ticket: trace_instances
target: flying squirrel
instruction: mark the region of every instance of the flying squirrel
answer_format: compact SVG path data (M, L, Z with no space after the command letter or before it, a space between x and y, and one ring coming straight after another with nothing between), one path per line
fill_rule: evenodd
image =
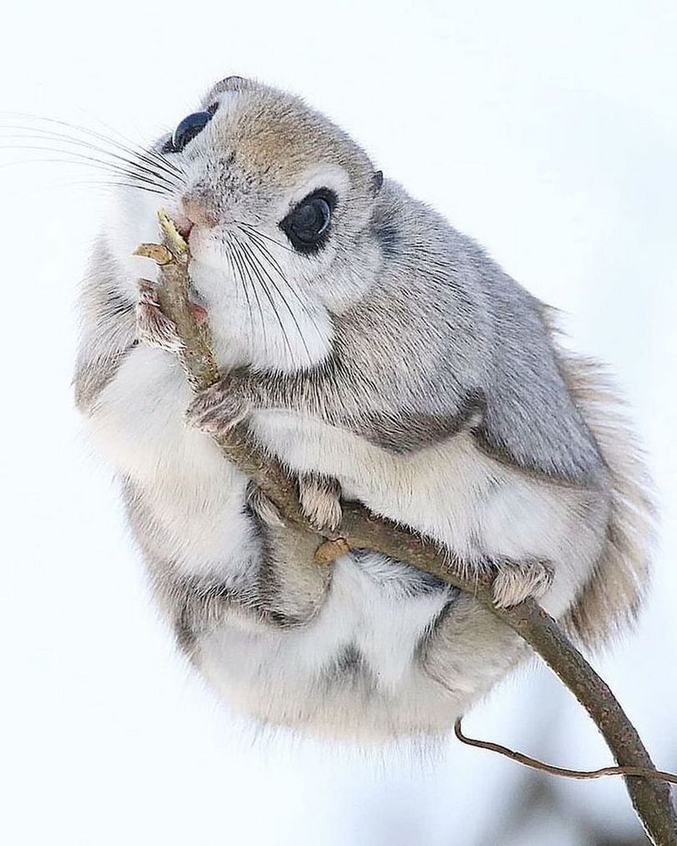
M342 500L358 500L372 511L434 539L451 552L467 574L493 572L495 602L506 607L533 596L585 646L598 646L634 617L648 582L652 516L646 471L619 399L599 365L561 349L550 311L502 270L477 244L376 169L366 153L341 129L295 96L242 77L230 77L216 85L173 133L129 157L127 183L116 188L108 219L91 258L81 297L81 334L76 376L76 401L100 450L115 466L131 528L146 562L155 595L190 660L231 707L267 724L365 742L442 734L528 653L521 639L467 594L428 574L367 549L352 550L327 568L314 565L315 542L288 534L273 507L222 454L211 436L245 420L259 443L298 476L302 507L318 531L340 524ZM211 341L222 379L194 398L175 354L179 340L161 315L146 263L132 255L139 242L155 240L160 206L179 221L190 246L191 301L209 318Z

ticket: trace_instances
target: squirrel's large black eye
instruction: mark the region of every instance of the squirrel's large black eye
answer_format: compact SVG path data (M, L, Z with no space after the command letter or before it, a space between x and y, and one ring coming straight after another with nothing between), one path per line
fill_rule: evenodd
M198 135L212 118L214 111L210 109L208 111L192 113L186 117L179 123L174 132L171 139L165 146L164 152L179 152L183 150L190 141Z
M308 253L317 251L324 243L328 235L333 210L336 204L336 198L333 192L321 189L312 193L298 204L284 219L279 225L289 238L293 245L298 251Z

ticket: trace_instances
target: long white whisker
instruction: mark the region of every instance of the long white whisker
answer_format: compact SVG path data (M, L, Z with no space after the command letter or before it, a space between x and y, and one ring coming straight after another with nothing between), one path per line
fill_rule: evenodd
M295 255L297 255L296 251L290 247L263 233L250 224L241 221L237 222L238 227L243 228L257 235L262 239L266 240L280 248L289 252Z
M54 141L70 145L76 148L83 148L100 154L109 158L114 161L122 162L127 167L148 175L174 189L180 188L181 184L176 177L169 178L157 170L148 167L133 159L127 158L85 140L72 138L63 134L40 130L30 131L31 132L13 133L0 133L0 138L19 139L24 139L28 141ZM55 151L72 153L76 152L67 148L55 147ZM0 126L0 130L4 128Z
M241 284L244 292L247 304L249 319L249 325L253 325L253 317L249 295L245 280L241 278L241 274L236 271L232 254L233 249L230 237L226 237L226 257L233 277L236 282L236 296L239 289L239 285Z
M95 120L110 133L117 135L120 141L125 143L116 142L113 137L102 135L101 137L106 138L111 144L119 144L121 149L127 149L131 152L135 150L137 155L150 158L162 168L168 172L173 171L174 174L180 177L184 176L183 172L180 167L165 157L162 153L152 149L148 149L135 142L115 128L98 118ZM94 130L83 130L89 132L94 133Z
M137 144L132 145L137 149L130 148L94 130L61 120L22 113L5 113L10 117L19 118L40 123L50 124L76 131L105 142L118 149L141 157L153 155L161 168L171 175L181 178L185 177L180 168L159 154L151 152Z
M260 278L265 277L273 287L275 291L282 301L290 316L296 328L299 337L304 347L309 363L313 361L302 330L298 322L297 318L284 295L271 276L265 269L255 251L255 246L251 241L248 247L248 249L253 268ZM282 321L276 310L276 314L287 343L290 353L293 359L293 351L287 339L287 334L282 323ZM265 283L262 279L262 284L265 288Z
M125 187L150 193L165 197L170 196L166 190L142 185L134 184L130 182L119 181L89 180L79 180L67 183L71 185L87 185L109 187Z
M247 244L241 243L244 256L251 269L257 277L275 315L291 358L293 361L294 356L293 349L291 345L283 322L267 285L263 274L265 272L253 253L251 249ZM279 290L268 274L265 274L283 300ZM297 324L302 342L305 344L303 337ZM290 314L296 323L295 317L290 310ZM289 310L288 305L285 300L285 304Z
M284 285L285 285L308 317L318 338L321 340L323 336L318 326L314 316L293 286L288 281L282 269L277 261L270 253L264 244L257 242L256 237L254 232L249 232L245 230L244 233L247 236L259 255L263 257L279 276ZM285 299L284 301L291 314L291 310Z
M248 274L242 258L241 245L237 239L233 239L231 243L234 259L238 265L244 281L246 277L251 284L259 313L260 323L262 331L264 344L264 352L267 357L268 351L268 343L264 316L263 311L255 282L250 273Z
M61 156L65 156L69 158L34 159L33 162L49 162L84 165L122 176L128 179L160 189L164 189L165 193L169 194L171 190L175 190L174 186L163 183L159 183L154 179L142 173L137 173L120 165L92 156L88 156L79 151L55 148L38 145L4 145L0 143L0 149L16 150L24 152L29 150L43 152L57 153ZM8 166L12 164L21 164L22 162L6 163L1 166Z

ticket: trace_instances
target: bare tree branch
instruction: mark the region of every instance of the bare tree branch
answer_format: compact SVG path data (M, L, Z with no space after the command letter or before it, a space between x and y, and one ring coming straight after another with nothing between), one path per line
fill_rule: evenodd
M469 737L462 732L462 721L459 717L455 723L454 730L456 738L464 744L496 753L516 762L533 769L562 777L584 780L590 780L608 776L637 776L647 778L656 778L677 785L677 775L666 771L653 770L642 767L632 766L609 766L593 770L578 770L552 765L497 743Z
M318 544L318 561L329 561L349 548L370 548L435 575L457 588L467 592L521 636L546 662L584 707L603 735L619 766L640 768L655 774L655 778L625 774L625 781L633 806L648 835L656 846L677 846L677 815L671 801L670 787L663 782L637 732L610 690L548 614L532 599L510 608L499 608L493 605L490 578L482 581L462 577L451 556L436 543L387 520L378 518L358 503L348 502L343 505L343 519L338 531L329 537L319 536L303 515L298 496L297 484L274 457L266 453L250 434L245 424L240 424L216 439L226 458L252 479L275 504L286 521L289 530L315 536ZM178 356L195 391L207 389L219 379L218 369L209 345L208 328L196 319L187 299L189 253L187 245L165 214L161 212L162 245L141 245L137 252L155 260L160 267L159 300L164 314L175 323L183 346Z

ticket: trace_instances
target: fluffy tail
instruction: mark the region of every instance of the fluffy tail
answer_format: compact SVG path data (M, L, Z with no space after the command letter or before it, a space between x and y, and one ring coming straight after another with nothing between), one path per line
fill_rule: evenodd
M650 566L654 540L655 514L650 477L646 468L643 455L626 416L624 405L602 367L597 363L562 352L560 359L562 374L575 401L593 434L609 470L613 487L611 509L603 551L586 585L562 621L568 632L589 647L601 646L627 624L634 622L650 580Z

